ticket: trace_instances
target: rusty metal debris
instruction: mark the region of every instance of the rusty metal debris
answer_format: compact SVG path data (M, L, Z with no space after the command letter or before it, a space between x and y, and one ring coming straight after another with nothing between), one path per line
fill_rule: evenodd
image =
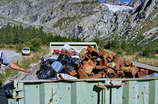
M68 54L71 53L67 51L63 51L59 54L57 59L48 59L47 61L43 61L42 64L42 65L46 72L44 74L44 78L42 75L42 77L40 76L39 78L47 79L49 77L56 77L57 75L54 74L56 74L64 73L69 75L80 79L97 78L140 78L151 74L155 72L154 70L146 69L142 67L138 67L133 64L134 63L126 60L122 57L117 55L116 53L105 50L97 50L94 48L90 46L89 45L86 49L82 50L81 51L78 56L81 56L77 58L72 57L72 54ZM60 62L62 64L63 68L64 69L59 72L55 70L57 69L52 69L54 68L52 63L57 61ZM48 73L49 76L47 78L47 73ZM55 75L50 75L52 73Z
M143 77L147 75L149 75L155 72L151 70L138 67L137 67L131 62L126 60L120 56L119 57L116 53L107 51L108 50L101 50L99 51L94 48L90 46L88 46L88 47L85 54L82 59L83 60L79 67L78 68L76 72L78 73L79 78L113 78L138 78Z

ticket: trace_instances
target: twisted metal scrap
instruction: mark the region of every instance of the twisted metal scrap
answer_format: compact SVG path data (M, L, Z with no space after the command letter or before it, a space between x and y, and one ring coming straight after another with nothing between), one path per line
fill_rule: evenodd
M152 73L154 73L154 71L138 67L134 66L132 62L128 61L121 57L116 54L117 53L106 51L108 50L101 50L99 51L94 48L90 46L88 46L84 53L86 54L82 57L83 60L81 64L79 66L76 73L81 79L88 78L138 78L143 77Z

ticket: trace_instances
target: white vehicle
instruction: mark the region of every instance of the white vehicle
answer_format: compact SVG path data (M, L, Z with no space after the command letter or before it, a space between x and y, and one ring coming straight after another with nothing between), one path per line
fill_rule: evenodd
M27 55L25 56L30 55L31 51L30 52L30 48L23 48L22 51L22 55Z

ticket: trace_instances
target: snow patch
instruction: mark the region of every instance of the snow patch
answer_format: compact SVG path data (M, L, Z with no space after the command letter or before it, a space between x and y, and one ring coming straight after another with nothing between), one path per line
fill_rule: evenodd
M120 5L122 6L118 5L106 4L105 4L109 9L111 11L115 12L119 11L130 10L135 9L129 6L128 6Z

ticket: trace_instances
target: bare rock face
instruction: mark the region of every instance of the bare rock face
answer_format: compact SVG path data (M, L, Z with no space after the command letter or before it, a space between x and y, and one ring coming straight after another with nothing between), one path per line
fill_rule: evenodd
M1 1L0 2L0 27L2 27L8 24L13 24L26 26L30 26L43 27L44 31L49 32L53 32L59 35L63 36L67 36L76 37L84 39L89 40L96 38L108 37L109 36L113 34L117 34L121 35L126 34L126 35L131 34L133 34L133 29L137 30L143 27L145 25L141 22L156 19L158 14L157 11L158 6L156 5L158 4L157 0L146 0L143 2L138 2L138 0L136 0L130 3L131 7L130 6L120 5L115 5L104 3L99 3L95 1L97 0L19 0L15 0L8 2L3 0ZM133 6L137 4L137 5L138 6L134 7ZM144 33L146 32L145 30Z
M154 42L152 41L158 40L158 26L157 28L158 24L158 1L156 0L145 0L132 12L131 16L131 20L135 22L132 23L132 30L134 31L130 33L134 35L140 34L146 36L146 39L145 39L138 43L141 44L148 44L150 42ZM134 1L133 4L137 2L135 1Z

